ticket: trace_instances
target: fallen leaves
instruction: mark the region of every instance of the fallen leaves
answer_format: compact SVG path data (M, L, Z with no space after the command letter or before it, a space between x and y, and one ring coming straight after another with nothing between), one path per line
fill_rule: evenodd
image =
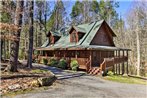
M38 80L38 78L45 77L47 77L51 75L52 74L47 73L49 72L45 73L32 73L32 70L24 69L19 69L18 68L19 72L15 73L2 72L1 78L2 77L9 77L14 76L12 77L19 75L17 76L22 75L28 76L26 75L33 75L30 77L19 77L11 78L1 79L0 92L2 94L9 93L7 92L12 92L20 90L24 90L32 88L38 87L38 85L36 86L37 85L32 85L32 82ZM38 77L36 77L36 74L40 76Z

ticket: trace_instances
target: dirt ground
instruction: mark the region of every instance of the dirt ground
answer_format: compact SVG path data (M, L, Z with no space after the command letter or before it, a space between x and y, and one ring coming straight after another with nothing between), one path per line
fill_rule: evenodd
M86 74L84 75L80 73L82 72L72 72L64 71L54 68L44 66L45 69L48 69L52 71L58 78L58 79L56 82L56 86L50 89L44 90L39 91L25 94L18 95L13 98L147 98L147 86L145 85L132 84L120 83L109 81L103 79L99 77L94 76L90 76ZM6 98L10 98L8 97L3 97Z

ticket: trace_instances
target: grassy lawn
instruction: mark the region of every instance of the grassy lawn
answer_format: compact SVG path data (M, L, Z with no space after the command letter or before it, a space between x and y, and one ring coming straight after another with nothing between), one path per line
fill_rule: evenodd
M105 76L104 79L108 80L113 81L124 83L137 84L142 84L147 85L147 80L140 79L132 77L119 75L107 75L109 76Z
M11 98L16 96L17 95L21 94L34 93L38 92L42 90L46 90L50 88L47 86L42 86L44 87L35 88L31 88L23 90L13 91L7 93L2 95L1 97L6 96L4 97L9 97L7 96L11 97Z

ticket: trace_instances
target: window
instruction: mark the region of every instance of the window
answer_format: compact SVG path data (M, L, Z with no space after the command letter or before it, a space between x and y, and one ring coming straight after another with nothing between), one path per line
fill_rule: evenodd
M49 40L51 44L54 44L54 40L53 36L50 36L50 40Z
M77 42L76 31L74 30L71 34L71 42Z
M80 32L78 32L75 30L74 29L70 35L71 39L70 37L71 42L78 42L84 35L84 33ZM78 35L77 36L77 34L78 34Z

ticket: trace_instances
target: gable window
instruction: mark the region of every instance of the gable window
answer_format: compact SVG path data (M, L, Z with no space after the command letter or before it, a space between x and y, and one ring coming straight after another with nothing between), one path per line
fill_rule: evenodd
M52 36L50 36L49 40L51 44L54 44L54 37Z
M70 33L70 42L75 43L79 41L84 35L86 33L75 30L77 29L72 28L69 33Z
M76 33L72 33L72 42L76 42Z
M71 34L71 42L77 42L77 35L75 29Z

